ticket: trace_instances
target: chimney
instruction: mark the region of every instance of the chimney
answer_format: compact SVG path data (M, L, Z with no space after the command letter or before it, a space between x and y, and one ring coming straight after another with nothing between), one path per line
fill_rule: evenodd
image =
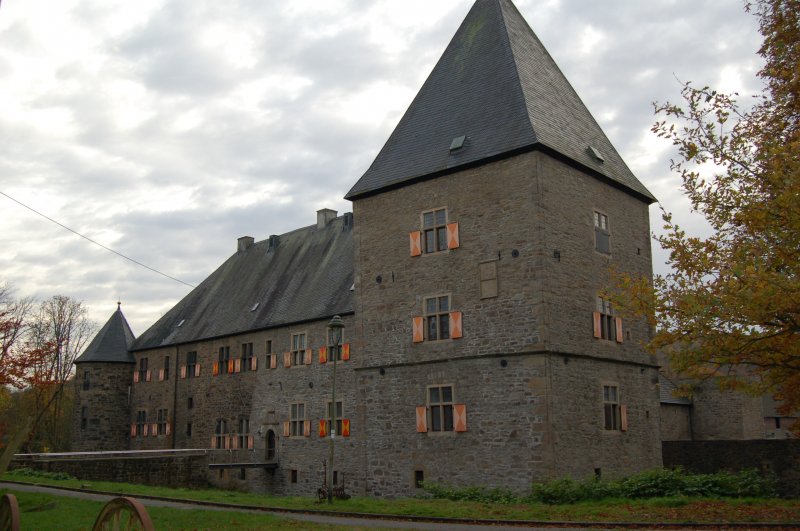
M249 236L246 236L238 238L237 252L241 252L245 251L254 244L254 238Z
M354 221L352 212L348 212L343 215L343 231L348 231L352 229L353 225L353 221Z
M337 211L329 209L322 209L317 211L317 227L320 229L325 228L331 221L337 217Z
M273 251L277 248L279 241L279 236L275 235L270 235L268 241L268 253L269 251Z

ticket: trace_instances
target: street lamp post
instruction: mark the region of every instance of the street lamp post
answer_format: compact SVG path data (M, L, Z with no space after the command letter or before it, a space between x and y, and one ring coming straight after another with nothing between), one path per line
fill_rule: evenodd
M336 371L337 359L341 348L342 332L344 324L340 316L337 315L332 318L328 325L328 329L330 330L331 354L333 360L332 379L332 399L329 411L329 432L330 436L329 441L329 457L328 480L328 504L332 503L333 494L334 454L334 441L336 433Z

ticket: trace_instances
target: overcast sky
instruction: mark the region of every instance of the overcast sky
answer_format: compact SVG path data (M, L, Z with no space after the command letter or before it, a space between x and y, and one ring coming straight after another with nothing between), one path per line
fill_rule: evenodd
M314 223L317 208L352 211L343 196L370 165L472 5L472 0L135 0L2 0L0 7L0 191L107 246L189 284L197 284L234 252L237 238L246 234L261 239ZM648 132L654 120L652 101L679 100L679 79L751 95L760 89L755 74L762 63L756 54L760 41L754 16L745 13L740 0L518 0L516 4L635 174L689 230L702 230L680 195L679 178L669 172L670 144ZM95 322L105 323L119 298L136 336L191 290L89 243L0 195L0 282L14 285L18 296L66 295L85 301ZM656 204L651 212L653 230L660 230L660 214ZM655 271L663 272L664 253L654 253Z

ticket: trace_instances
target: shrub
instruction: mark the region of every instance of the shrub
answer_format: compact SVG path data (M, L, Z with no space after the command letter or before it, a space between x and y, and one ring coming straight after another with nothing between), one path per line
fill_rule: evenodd
M423 482L423 489L434 498L441 499L446 499L454 501L467 501L487 503L507 504L520 503L525 501L508 489L483 487L479 486L475 487L466 487L460 488L428 482Z
M681 497L777 497L777 481L774 475L762 476L755 470L747 470L736 473L728 472L720 472L713 474L690 474L679 468L646 471L620 480L604 481L593 479L581 481L566 479L534 484L532 488L531 499L548 504L565 504L616 497L629 499L660 498L681 499Z
M68 474L63 472L53 472L41 471L26 467L14 469L9 471L9 473L19 476L37 478L35 477L57 480L70 480L75 478Z

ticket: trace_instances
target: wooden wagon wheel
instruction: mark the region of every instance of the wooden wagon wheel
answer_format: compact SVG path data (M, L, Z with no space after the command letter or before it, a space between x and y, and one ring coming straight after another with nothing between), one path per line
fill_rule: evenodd
M7 493L0 498L0 531L19 531L20 527L20 516L18 504L16 497L12 494Z
M151 519L145 508L140 502L135 499L127 497L118 497L108 502L103 508L101 512L98 516L93 527L93 531L154 531L155 529Z

